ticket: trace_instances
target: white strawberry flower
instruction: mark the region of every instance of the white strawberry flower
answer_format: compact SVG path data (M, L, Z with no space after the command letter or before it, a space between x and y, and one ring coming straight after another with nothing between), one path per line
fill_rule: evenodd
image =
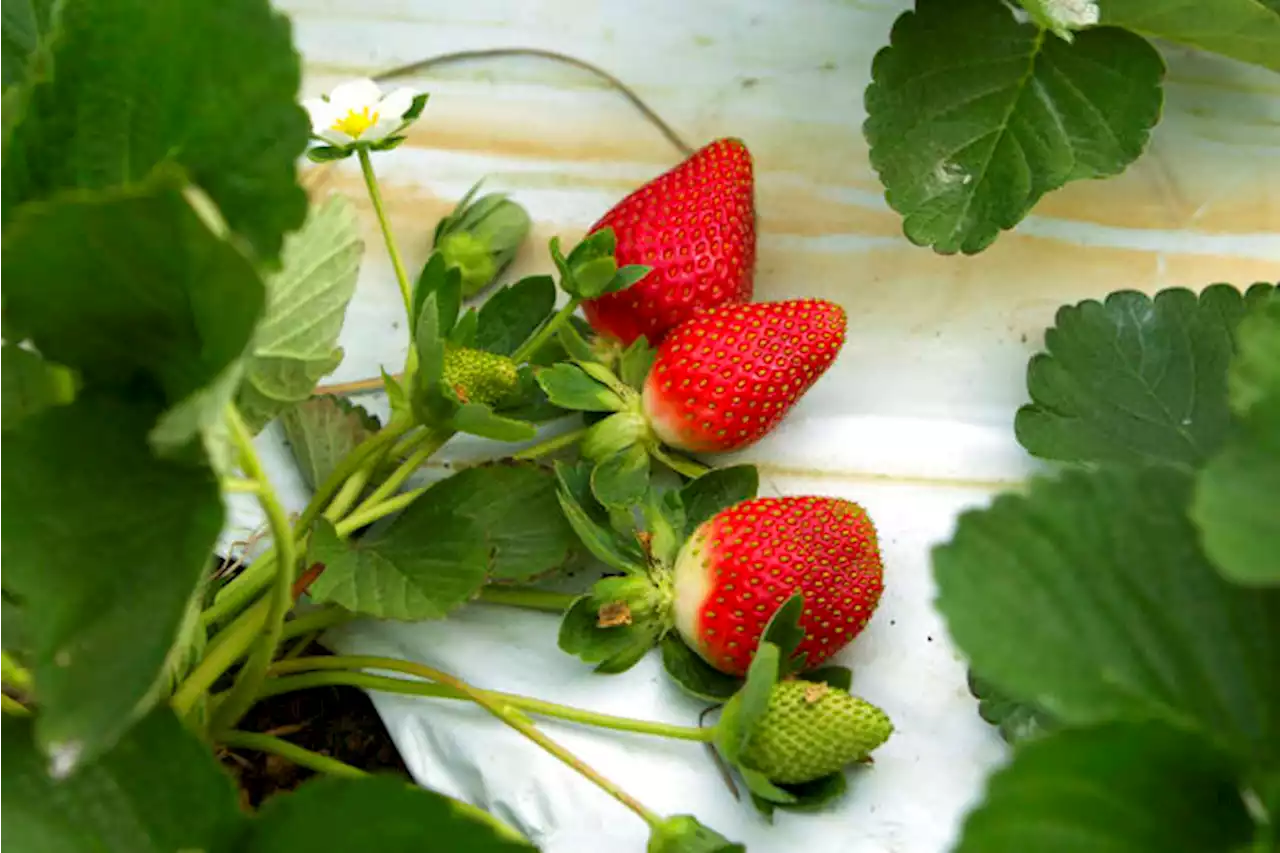
M385 95L375 82L366 78L340 84L326 96L304 100L303 105L311 120L313 137L328 145L312 151L312 159L334 159L347 156L360 146L382 151L391 148L403 141L401 134L421 113L428 96L406 87L399 88Z

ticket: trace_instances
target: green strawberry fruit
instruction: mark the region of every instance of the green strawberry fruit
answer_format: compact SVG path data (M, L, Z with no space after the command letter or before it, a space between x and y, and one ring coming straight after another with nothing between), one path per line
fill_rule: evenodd
M798 784L812 781L839 771L847 765L862 760L888 739L893 730L892 722L881 709L840 689L818 682L787 680L773 686L766 712L758 721L741 755L741 763L761 773L772 782L779 784ZM726 705L725 715L736 713L734 704L740 701L740 693Z
M444 381L457 395L462 402L472 402L492 406L514 394L519 388L520 381L517 364L508 357L475 349L451 346L446 348L444 356L443 375Z

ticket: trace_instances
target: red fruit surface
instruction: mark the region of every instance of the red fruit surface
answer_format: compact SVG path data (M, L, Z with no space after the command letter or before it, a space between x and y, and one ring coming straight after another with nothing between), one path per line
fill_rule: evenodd
M875 528L863 508L851 501L825 497L754 498L723 510L698 528L679 554L674 572L674 624L686 643L714 667L732 675L745 675L765 629L777 609L797 592L803 593L804 605L800 623L805 635L796 652L807 654L807 668L818 665L846 646L865 626L881 599L883 572Z
M642 334L655 346L670 329L704 309L723 304L748 301L752 298L756 246L753 171L750 153L741 140L720 139L699 150L682 163L628 195L589 230L593 232L611 226L615 232L617 265L639 264L653 267L647 276L627 290L584 302L585 318L596 332L629 344Z
M669 446L692 452L726 452L750 445L768 433L832 363L845 341L846 317L843 308L825 300L801 299L778 302L723 306L709 310L673 330L659 348L643 390L644 411L657 436Z

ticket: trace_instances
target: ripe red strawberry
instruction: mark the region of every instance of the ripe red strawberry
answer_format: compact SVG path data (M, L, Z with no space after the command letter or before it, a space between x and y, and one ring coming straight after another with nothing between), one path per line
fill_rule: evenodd
M745 674L765 629L776 610L796 592L803 593L804 608L799 624L806 634L795 652L807 654L806 667L815 667L843 648L863 629L878 604L883 589L883 572L875 528L862 507L849 501L825 497L754 498L725 509L701 525L683 547L674 565L674 625L687 644L716 668L733 675Z
M687 160L628 195L590 229L591 233L609 226L615 231L617 265L641 264L653 267L650 273L629 289L584 302L585 317L596 332L629 344L642 334L655 346L670 329L704 309L727 303L747 302L752 298L755 257L754 191L752 161L746 146L737 139L720 139L695 152Z
M726 452L748 446L767 434L832 363L845 341L846 317L842 307L824 300L801 299L778 302L728 305L710 309L674 329L659 348L643 390L643 410L652 429L666 445L691 452Z

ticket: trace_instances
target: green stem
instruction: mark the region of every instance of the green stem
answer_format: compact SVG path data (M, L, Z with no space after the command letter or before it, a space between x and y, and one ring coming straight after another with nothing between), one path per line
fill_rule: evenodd
M212 628L244 610L270 583L275 574L276 550L273 545L251 562L234 578L221 588L216 594L214 600L202 614L202 623L206 629Z
M282 631L282 641L287 640L315 632L322 632L327 629L357 619L357 614L339 607L330 605L321 607L296 615L286 623Z
M350 514L347 518L335 525L335 529L340 537L347 537L353 532L386 516L404 509L426 491L426 486L401 493L372 506L364 507Z
M446 683L432 683L361 672L356 670L378 669L401 673L440 682L431 676L443 674L414 662L374 656L327 656L300 657L274 663L269 671L273 676L264 687L264 695L278 695L305 685L309 687L342 684L383 691L442 698L477 701L474 696L482 695L492 702L542 716L594 727L675 739L703 742L711 741L715 729L675 725L604 714L524 696L474 688L466 691ZM312 676L324 675L329 678L298 682L302 676L294 673L302 673ZM349 675L362 676L356 680L346 679Z
M453 436L453 432L428 430L422 433L418 440L416 449L393 471L391 475L372 492L353 512L353 516L363 513L391 497L404 482Z
M525 362L539 351L578 308L582 301L580 297L572 296L565 305L542 326L534 336L521 345L511 357L517 364Z
M374 173L368 149L362 146L358 150L358 156L365 181L372 203L401 292L407 317L411 326L415 319L412 315L412 289L386 214L377 179Z
M365 467L374 468L386 450L414 427L411 421L398 421L393 419L387 426L368 438L342 460L337 467L318 488L297 522L297 529L305 531L351 477Z
M490 584L482 588L477 600L485 603L556 613L564 613L579 597L571 594L551 592L529 587L497 585Z
M245 655L265 626L270 609L270 599L263 598L241 613L211 642L199 664L190 672L171 697L171 704L180 717L189 714L201 696L212 687L219 677Z
M232 477L223 477L220 482L221 491L225 493L245 493L256 494L260 489L260 485L255 481L246 478Z
M514 453L510 458L518 460L529 460L543 456L573 445L584 437L590 427L583 427L556 436Z
M349 778L364 778L372 775L365 771L330 757L312 751L274 736L238 730L230 730L221 734L217 739L225 746L235 749L246 749L280 756L300 766L330 775Z
M347 513L359 498L361 493L372 475L372 466L367 466L354 473L341 488L329 506L321 515L332 523L335 523Z
M322 658L305 658L282 663L286 666L297 667L304 662L335 661L346 667L366 667L392 669L434 681L451 689L474 702L592 782L655 828L663 822L660 817L539 730L513 705L504 698L475 688L454 676L417 663L367 656L337 656ZM687 729L698 732L698 736L687 739L705 740L709 737L700 730ZM576 709L566 709L577 714L586 714ZM682 727L671 726L672 730L686 730Z
M252 705L279 643L285 618L293 602L291 589L297 557L293 533L287 514L271 486L252 442L251 434L233 405L227 405L226 422L246 474L261 484L259 501L266 516L277 548L278 558L272 590L268 598L265 630L252 647L245 665L239 673L229 696L218 708L213 721L213 732L231 728Z

